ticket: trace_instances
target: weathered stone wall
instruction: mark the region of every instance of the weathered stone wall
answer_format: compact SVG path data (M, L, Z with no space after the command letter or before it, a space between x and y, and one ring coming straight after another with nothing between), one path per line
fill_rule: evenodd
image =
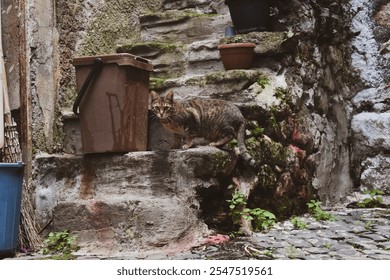
M389 169L389 79L388 64L389 42L388 1L367 2L362 0L273 1L275 15L272 20L272 32L249 38L259 42L276 42L274 47L256 48L255 70L224 72L216 48L223 33L223 26L229 22L223 1L151 1L109 0L103 1L74 0L57 1L53 7L51 1L30 2L32 70L32 87L34 123L33 130L34 148L42 151L63 153L63 142L71 133L63 134L64 117L70 109L76 96L74 69L70 61L74 56L114 53L118 43L127 42L121 51L131 50L156 61L158 72L154 73L153 88L162 92L173 88L180 99L197 96L223 98L237 103L247 118L253 120L248 127L252 137L247 140L248 149L264 164L249 198L250 207L269 206L264 198L284 206L285 216L305 205L306 200L314 195L313 188L324 203L330 205L344 201L349 193L360 188L381 188L388 193ZM72 195L80 199L80 213L95 217L95 199L105 203L99 192L90 193L86 198L82 190L91 180L99 191L108 181L82 166L83 158L76 156L50 156L36 157L34 174L40 223L50 220L54 210L64 214L64 210L57 206L59 201L71 208ZM226 214L226 189L221 190L213 184L201 190L203 197L202 205L210 204L217 209L207 215ZM116 166L116 159L121 162L119 176L125 177L114 184L122 193L124 184L132 191L126 171L135 167L126 158L138 158L135 153L109 161L110 157L99 159L100 171ZM238 184L250 184L243 164L239 162L235 173L226 172L224 188L238 177L242 179ZM182 154L186 157L183 166L191 166L191 156L197 158L197 153L172 152L172 159ZM197 8L197 12L163 13L158 7L169 9ZM189 180L184 169L182 174L175 174L177 189ZM67 169L76 173L75 178L69 173L63 176L62 169L73 163L81 169ZM204 185L202 174L194 180L189 173L192 180L190 194L194 194L200 179ZM205 163L217 152L209 150L199 161ZM55 217L52 229L58 230L65 222ZM101 228L93 223L85 232L95 231L99 237ZM44 5L50 8L51 19L43 16ZM145 166L149 156L152 161L159 154L145 153ZM191 32L197 35L198 41L192 43ZM185 200L180 200L180 206L188 210ZM127 205L126 211L134 212L133 205ZM162 176L164 168L151 175ZM144 170L143 176L148 177L148 173L156 170ZM133 221L129 221L128 227L137 228ZM196 26L205 21L207 26ZM181 195L175 192L174 199ZM282 198L276 201L275 194ZM65 151L76 151L77 147ZM208 176L206 182L213 181ZM161 39L167 41L155 43Z
M300 126L298 133L312 136L312 141L309 153L311 162L315 162L315 174L313 178L313 186L318 190L318 194L324 202L337 202L343 199L348 191L353 187L349 172L350 154L348 145L349 125L348 98L352 95L350 86L352 79L349 68L348 43L350 33L348 29L348 19L351 17L346 10L347 1L320 1L312 2L291 0L286 3L279 2L279 18L286 22L285 26L293 31L296 35L297 45L292 53L286 60L288 82L299 99L300 104L298 109L300 117L304 119L304 125Z
M351 99L353 114L351 122L351 143L352 157L351 172L356 186L363 190L380 189L389 194L388 183L390 179L389 161L390 141L390 89L389 85L390 79L390 60L389 51L390 23L390 1L364 1L354 0L349 3L356 13L351 23L351 31L357 35L351 41L352 49L351 60L351 68L360 79L360 85L355 91Z
M302 112L307 123L305 132L314 137L312 158L317 163L313 186L318 189L318 193L323 200L331 202L342 201L350 191L360 186L361 174L365 174L365 170L373 162L376 170L386 166L389 143L388 86L389 75L388 70L389 61L386 57L389 27L387 18L389 6L388 1L323 1L314 2L300 1L289 1L279 5L279 16L298 37L297 47L291 56L285 60L288 67L289 84L299 94ZM383 168L377 181L383 182L383 177L390 178L389 172ZM383 184L369 184L371 188L384 188Z

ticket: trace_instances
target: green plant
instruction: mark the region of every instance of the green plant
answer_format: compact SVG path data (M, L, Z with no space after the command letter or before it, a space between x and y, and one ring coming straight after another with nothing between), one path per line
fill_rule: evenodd
M268 85L270 84L270 81L268 77L266 76L262 76L264 75L260 76L258 80L257 79L257 84L263 89Z
M243 36L239 35L235 35L229 38L227 38L227 43L241 43L246 41Z
M290 259L296 259L297 257L297 248L293 245L292 244L289 248L288 246L287 257Z
M270 258L274 258L272 249L268 249L264 251L263 250L263 255L264 255Z
M375 190L368 190L362 193L367 194L369 194L369 197L365 198L364 200L357 203L357 206L360 208L372 208L379 207L383 204L383 200L382 195L385 193L381 190L373 189Z
M324 248L329 249L333 246L332 245L331 243L325 243L324 246Z
M255 128L251 130L251 136L257 137L263 135L264 132L264 128L260 127L255 127Z
M321 207L321 201L311 200L307 204L309 212L317 221L324 221L326 220L331 221L335 220L335 218L332 214L328 212L323 210Z
M44 246L40 251L40 253L45 254L61 254L68 255L75 251L79 250L80 247L74 244L76 238L77 237L69 233L69 231L65 230L64 231L58 232L51 232L48 237L48 238L43 241L44 245Z
M244 211L245 210L246 202L245 198L242 193L241 193L236 190L235 191L232 196L232 199L227 201L229 204L229 208L231 212L232 219L234 224L240 224L241 222L241 217L246 215Z
M233 149L238 145L238 141L235 139L232 140L228 143L229 147Z
M292 225L293 223L294 228L302 230L307 228L307 225L304 220L298 217L293 217L291 220Z
M248 221L251 221L255 230L266 230L272 227L276 222L276 218L274 214L266 210L259 208L251 209L246 207L247 202L243 194L235 190L232 196L232 200L228 200L232 218L234 224L241 224L241 219Z
M375 224L371 221L367 221L364 226L366 230L371 231L373 231L374 225Z
M290 104L292 102L292 98L291 95L288 90L282 87L276 87L274 90L274 95L277 99L281 100L281 103L284 104Z
M272 227L276 222L276 216L272 213L266 210L260 208L256 208L251 210L249 208L249 213L248 217L250 217L249 220L253 220L255 230L266 230Z

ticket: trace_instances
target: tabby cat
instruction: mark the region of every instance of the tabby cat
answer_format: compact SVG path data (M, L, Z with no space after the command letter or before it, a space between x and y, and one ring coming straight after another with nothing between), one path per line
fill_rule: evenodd
M227 101L215 99L204 99L196 98L191 100L178 102L174 100L174 94L172 90L164 97L160 97L155 91L151 92L152 97L151 108L155 115L160 121L165 129L181 136L185 139L185 143L181 148L187 149L193 146L195 138L202 138L208 141L210 146L220 147L228 143L233 139L237 138L238 147L241 155L246 162L251 166L255 168L257 167L255 160L249 154L245 146L245 119L238 108L232 103Z

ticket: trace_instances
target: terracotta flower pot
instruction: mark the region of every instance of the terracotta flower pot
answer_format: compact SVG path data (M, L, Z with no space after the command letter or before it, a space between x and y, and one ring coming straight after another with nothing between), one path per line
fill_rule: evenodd
M220 53L221 59L226 70L237 69L248 69L251 67L253 60L255 44L253 43L231 43L227 44L222 44L218 46Z

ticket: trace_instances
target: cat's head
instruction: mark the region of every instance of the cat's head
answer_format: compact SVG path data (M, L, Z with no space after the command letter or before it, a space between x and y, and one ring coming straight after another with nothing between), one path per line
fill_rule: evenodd
M160 119L166 119L170 117L171 117L174 112L173 95L173 91L168 92L168 94L164 97L160 97L155 91L151 91L152 98L151 107L152 110L155 115Z

